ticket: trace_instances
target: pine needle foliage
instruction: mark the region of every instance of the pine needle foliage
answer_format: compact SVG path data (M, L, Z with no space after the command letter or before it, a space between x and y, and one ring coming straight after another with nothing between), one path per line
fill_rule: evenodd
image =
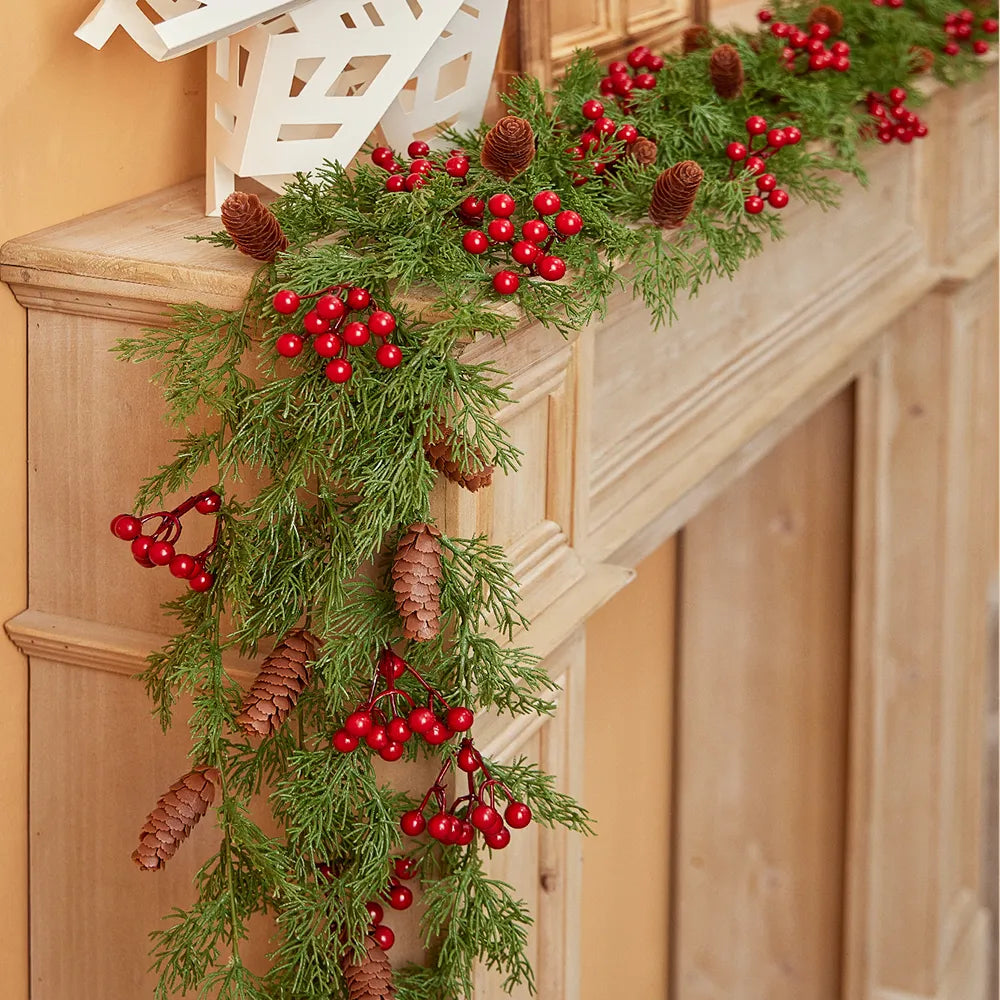
M511 400L503 372L462 358L474 338L505 338L529 320L571 334L604 312L610 293L623 285L644 301L656 326L671 323L681 300L717 277L728 277L784 230L777 212L748 216L742 207L754 181L726 159L726 143L745 138L744 119L762 113L774 126L797 124L806 141L780 151L780 182L793 198L833 208L844 178L865 179L859 156L865 94L908 85L915 70L914 47L941 52L951 0L909 0L902 10L842 0L843 38L852 47L849 72L788 72L772 34L711 31L713 45L735 45L746 72L743 94L723 102L708 75L709 49L667 55L654 89L632 93L631 121L657 144L657 164L645 167L623 156L603 181L573 184L573 174L590 175L598 153L575 162L571 151L585 126L579 106L596 95L603 70L592 52L578 52L551 93L530 78L515 79L506 98L510 112L530 121L538 153L526 171L506 184L477 167L487 127L444 135L476 164L462 187L439 171L412 194L386 195L383 172L369 163L326 165L291 182L273 206L290 248L256 273L242 307L226 312L198 304L177 307L168 323L117 345L123 360L151 365L177 432L174 456L140 485L135 505L141 512L214 482L225 497L213 588L168 603L178 633L150 659L142 678L162 726L170 726L179 697L191 698L191 759L221 771L220 847L196 875L197 900L152 935L158 1000L186 993L229 1000L323 1000L343 994L342 954L361 945L369 923L364 903L385 889L392 856L402 850L398 817L416 803L378 778L367 753L337 754L330 741L345 715L364 698L381 651L392 645L449 699L503 714L550 714L554 684L526 645L515 580L503 551L483 538L442 538L441 632L429 642L406 644L392 597L387 557L408 524L428 520L435 473L424 455L423 440L442 418L453 428L452 453L470 471L481 458L505 472L517 470L520 454L494 415ZM507 989L534 986L525 950L532 917L511 887L490 877L476 848L443 847L428 841L405 845L420 862L428 963L398 971L399 1000L459 1000L470 996L477 963L499 974ZM284 286L308 294L342 282L362 285L395 313L405 364L388 372L360 353L350 385L333 388L312 360L278 358L273 341L301 321L274 311L270 296ZM465 253L456 208L464 197L507 191L521 204L547 188L585 219L584 231L560 247L570 270L561 283L527 280L502 310L489 279L503 255ZM288 723L271 737L252 744L234 724L242 693L229 667L241 657L253 657L305 622L322 649ZM536 765L522 758L488 765L545 825L590 833L587 813ZM686 158L700 163L705 175L686 225L668 233L648 223L647 210L657 172ZM239 955L252 917L272 915L278 928L268 971L248 970ZM965 52L935 61L934 74L949 85L973 76L978 63ZM805 26L813 4L780 2L774 17ZM258 822L263 794L280 835L270 836ZM224 232L204 238L224 250L233 244ZM405 676L399 684L415 697L421 694ZM410 741L406 759L425 753Z

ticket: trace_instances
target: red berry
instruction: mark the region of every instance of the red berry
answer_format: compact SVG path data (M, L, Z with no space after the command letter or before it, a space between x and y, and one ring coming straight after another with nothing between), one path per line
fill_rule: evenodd
M798 29L793 29L788 36L789 44L794 48L804 48L808 42L809 37L805 32Z
M478 753L471 747L462 746L457 755L456 760L458 767L463 771L467 773L471 773L477 770L480 764L480 758Z
M387 732L393 742L403 744L408 741L412 733L410 726L404 718L400 717L395 717L387 725Z
M789 196L783 189L774 188L768 196L768 201L771 206L779 209L784 207L788 204Z
M758 175L766 170L766 163L764 159L758 156L750 156L747 160L744 166L745 170L752 175Z
M762 212L764 208L764 203L763 199L756 195L752 195L747 197L744 203L745 211L749 214L758 214Z
M276 312L283 314L290 314L296 312L300 305L300 298L296 292L287 289L278 291L272 299L272 305Z
M469 818L473 826L477 829L484 832L494 828L500 817L498 812L490 806L484 804L480 804L471 811Z
M894 105L903 105L907 98L907 92L901 88L897 87L891 89L888 93L889 102Z
M777 183L775 175L766 173L757 177L756 184L757 188L761 191L768 192L775 189Z
M784 129L780 128L776 128L770 130L767 134L767 144L772 147L777 149L782 147L787 144L787 138Z
M469 844L473 841L475 834L475 830L471 823L467 821L459 821L457 831L453 833L453 843L460 846L465 846Z
M343 726L343 730L349 734L356 737L362 737L366 735L371 731L373 723L370 713L366 711L361 710L351 713L345 720Z
M730 142L726 148L726 155L732 161L737 162L746 158L748 150L745 144L738 142Z
M970 38L972 30L971 24L966 23L961 23L956 27L955 36L962 40Z
M396 367L401 363L403 358L401 349L397 345L389 343L383 343L376 351L376 360L379 365L385 368L392 368Z
M636 126L626 123L619 127L616 133L615 138L630 145L637 141L639 137L639 132Z
M485 210L485 202L481 198L469 195L461 204L459 209L462 214L470 218L481 218Z
M981 29L987 33L997 33L1000 25L996 19L990 18L982 20Z
M371 154L371 160L377 166L382 167L387 169L394 161L394 153L389 147L376 147Z
M519 289L520 280L517 274L508 270L501 270L495 274L492 280L493 288L498 294L505 295L513 294Z
M516 801L511 801L507 806L504 813L504 817L507 825L515 829L521 829L528 826L532 818L532 813L530 808L526 804Z
M493 849L501 850L507 847L510 842L511 836L509 829L501 825L498 829L484 833L484 839L487 845Z
M210 573L202 570L189 579L189 585L190 589L196 592L206 592L211 588L214 582L214 576Z
M788 126L784 128L785 141L787 145L796 145L802 140L802 132L796 126Z
M353 371L353 367L347 359L335 358L326 365L324 370L327 378L332 382L339 384L345 383L351 378Z
M411 174L404 180L404 189L409 192L411 192L425 184L425 177L419 174Z
M532 263L543 252L535 244L524 240L514 243L511 249L511 255L515 262L526 266Z
M371 937L379 947L384 951L391 949L394 943L395 939L393 931L388 927L384 925L378 925L371 931Z
M498 193L491 196L488 201L488 208L491 214L496 217L508 217L512 215L516 209L516 203L513 197L506 193Z
M560 210L561 206L561 201L559 195L552 191L544 190L535 195L533 201L533 208L542 216L554 214Z
M387 649L380 659L378 667L379 673L384 677L395 680L401 678L406 671L407 667L406 661L391 650Z
M647 69L654 73L657 73L663 69L665 62L663 58L657 54L651 53L647 58L645 64Z
M558 281L566 274L566 266L565 261L561 258L553 255L549 255L542 258L536 266L537 274L547 281Z
M371 295L366 289L358 287L351 287L347 293L346 302L349 309L354 310L362 310L368 308L371 302Z
M404 752L404 744L393 741L389 741L386 745L379 750L379 756L384 760L388 762L393 762L401 758Z
M619 60L611 62L608 67L608 74L611 76L622 74L626 74L629 72L629 68L627 64Z
M920 123L914 127L914 136L918 138L924 138L928 133L928 128L924 123Z
M656 84L656 77L650 73L643 73L635 76L633 81L634 87L639 89L650 90L655 88Z
M374 901L368 901L365 905L371 922L374 926L380 924L384 915L384 911L381 905Z
M344 315L345 307L343 300L338 296L328 293L321 296L315 303L315 311L322 319L330 321L338 320Z
M445 163L445 169L449 176L460 178L464 177L468 174L470 167L470 162L468 158L464 156L452 156L447 159Z
M581 135L580 142L583 150L587 151L595 147L599 146L601 141L599 136L594 132L588 130Z
M302 337L297 334L291 333L286 333L279 336L275 344L276 351L282 356L289 358L295 357L301 353L304 345L304 341Z
M614 93L619 96L627 96L633 88L634 82L630 76L622 74L613 76Z
M111 521L110 528L113 535L121 540L131 541L139 536L142 530L142 525L140 520L132 515L124 514L119 514Z
M395 885L390 888L388 900L389 904L393 909L402 910L409 908L413 901L413 894L409 887L401 885Z
M957 55L960 50L958 44L954 42L949 42L944 46L943 50L946 55L952 56Z
M456 732L464 732L471 728L474 722L474 714L469 708L462 706L457 706L450 709L446 716L447 727Z
M421 811L417 810L412 810L403 814L400 820L400 827L403 833L409 836L414 837L418 836L423 832L426 827L426 822Z
M409 713L408 720L409 724L413 732L422 735L437 720L434 714L429 708L423 707L416 707Z
M822 53L826 51L824 43L822 39L814 36L809 39L805 47L810 54ZM817 27L821 27L823 25L817 25Z
M396 327L396 322L394 316L389 312L382 310L376 310L371 313L368 319L368 326L372 334L384 338L393 332Z
M412 158L422 157L426 157L430 151L430 146L425 142L416 140L409 143L407 150L408 156Z
M450 842L452 829L452 817L445 812L439 812L431 818L427 824L427 830L431 837L444 843Z
M898 9L902 8L904 4L904 0L887 0L888 6L894 9Z
M958 17L961 22L971 24L975 21L975 13L970 9L966 8L959 12Z
M770 32L774 37L787 38L792 30L792 26L783 22L774 22L770 28Z
M188 554L178 554L170 561L169 569L172 575L181 579L189 579L200 569L200 565L194 557Z
M495 242L507 242L511 240L515 233L514 225L509 218L502 217L491 220L487 228L488 236Z
M390 741L385 726L380 724L373 724L371 728L364 737L366 744L373 750L379 751L386 747Z
M810 35L814 38L823 41L827 40L831 34L831 29L827 24L820 22L815 22L810 27Z
M140 563L150 563L148 557L149 550L153 543L154 539L150 536L140 534L131 541L130 550L133 557Z
M205 514L213 514L218 512L222 504L221 496L213 490L205 491L195 505L195 509L198 513Z
M175 555L175 551L174 547L171 543L164 541L155 541L149 546L147 557L154 565L161 566L168 565L173 559Z
M974 52L979 55L986 54L989 50L989 44L983 40L975 40L972 46Z
M313 341L313 347L316 353L321 357L330 358L334 357L340 353L342 346L341 338L337 335L331 332L317 336Z
M762 23L767 23L771 21L773 17L773 13L769 10L763 9L757 12L757 20Z
M392 175L386 179L384 187L387 192L396 193L405 190L405 179L400 175Z
M611 96L614 92L614 82L611 77L605 77L600 82L599 87L600 93L604 96Z
M767 130L767 122L762 116L751 116L746 121L745 126L749 135L763 135Z
M341 335L344 342L351 346L361 346L368 342L370 338L370 331L366 324L362 322L355 321L348 324L344 328Z
M523 224L521 230L523 238L529 242L537 244L542 242L547 239L550 233L549 227L545 222L536 219L534 220L529 220Z
M629 66L633 68L639 68L644 66L650 51L646 46L637 46L627 54L626 59Z
M594 121L600 119L604 114L604 106L600 101L591 99L583 103L581 110L583 115L586 119Z
M313 309L306 313L303 319L303 327L309 334L316 335L328 332L330 328L330 324L328 320L324 319Z
M464 249L468 252L474 254L480 254L486 252L489 246L489 241L485 233L479 230L469 230L464 233L462 241Z
M432 173L434 165L430 160L421 158L412 160L409 166L409 175L418 175L427 176Z
M401 857L394 860L394 872L397 878L407 880L413 877L416 873L417 864L415 860L411 858Z
M595 134L599 135L610 136L616 131L617 125L613 120L607 117L602 117L593 124L592 129Z
M439 720L435 719L422 734L426 742L433 746L440 745L453 735L447 727Z
M833 69L838 72L845 72L849 70L851 64L849 59L844 56L839 56L834 59L832 65Z
M824 69L827 64L825 53L817 53L810 56L809 61L809 66L810 70L816 71ZM775 132L780 130L771 130Z
M341 753L348 753L354 751L358 745L358 739L341 728L334 735L332 741L334 748Z
M554 222L556 230L563 236L570 236L578 234L583 229L583 221L581 216L577 212L570 210L564 210L557 215Z
M849 56L850 52L850 47L846 42L840 41L836 41L831 45L830 50L834 56Z

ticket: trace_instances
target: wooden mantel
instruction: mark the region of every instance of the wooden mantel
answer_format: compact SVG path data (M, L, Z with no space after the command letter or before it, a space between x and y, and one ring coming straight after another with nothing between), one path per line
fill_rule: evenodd
M619 293L603 321L568 339L526 324L503 345L480 340L467 349L468 357L489 358L510 375L515 401L500 416L526 457L519 473L474 496L440 487L435 515L452 535L486 531L512 555L534 627L529 637L564 688L559 716L542 726L493 722L486 739L492 753L534 753L570 790L581 790L584 622L630 580L636 564L684 526L828 401L853 386L853 581L849 622L851 677L840 994L846 1000L986 1000L987 922L977 897L979 730L986 583L995 566L996 338L996 68L974 85L936 96L927 114L931 135L924 143L869 151L870 187L848 186L839 212L789 207L789 237L680 308L673 328L653 333L642 305ZM227 309L240 302L254 265L235 254L184 239L216 225L200 215L201 182L184 185L11 242L0 251L0 274L29 312L29 608L6 627L31 660L32 997L36 1000L130 1000L148 993L145 934L171 905L182 901L209 829L157 880L139 883L123 865L150 791L171 780L187 749L183 733L160 737L131 674L169 629L157 607L173 592L169 576L131 572L104 526L110 513L129 507L136 484L171 452L159 395L145 367L121 365L107 353L115 340L161 319L167 306L196 299ZM580 847L565 836L543 830L529 849L497 861L497 870L521 888L539 918L534 953L544 1000L579 997ZM673 1000L726 1000L681 970ZM500 995L485 976L479 997Z

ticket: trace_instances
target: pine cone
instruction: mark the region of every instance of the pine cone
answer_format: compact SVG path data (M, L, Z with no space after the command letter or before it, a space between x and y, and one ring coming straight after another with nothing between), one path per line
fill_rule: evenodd
M526 120L513 116L504 116L488 132L484 141L481 153L481 165L506 180L510 180L525 170L533 160L535 153L535 138L532 128Z
M933 51L925 47L919 46L911 46L909 51L910 57L910 62L913 72L918 74L927 72L933 67L935 60L935 55Z
M843 16L837 8L824 4L818 6L810 13L808 21L809 25L818 24L823 24L829 27L832 35L838 35L841 31L843 27Z
M494 467L487 463L483 455L477 449L469 453L478 471L465 473L456 460L452 449L447 440L452 431L444 420L439 420L435 428L428 432L424 440L425 454L430 465L450 480L472 492L476 492L482 487L491 485Z
M657 156L657 147L656 143L646 137L640 136L631 146L629 150L630 155L642 166L647 166L655 163Z
M441 554L440 533L433 525L417 522L409 526L396 548L391 573L397 610L402 620L404 633L410 640L423 641L434 638L440 632L440 598Z
M701 49L707 48L711 46L711 37L708 28L703 25L694 24L686 28L682 33L682 52L686 55Z
M215 794L215 787L220 781L219 771L212 767L199 766L176 781L158 801L155 809L148 815L139 835L139 845L130 857L141 870L155 870L163 867L212 804Z
M386 954L371 937L365 939L366 956L359 963L355 963L353 950L346 952L341 961L341 965L348 993L349 1000L392 1000L395 996L391 966Z
M687 160L676 164L661 173L654 184L649 211L650 218L662 228L677 228L682 224L692 209L704 172L697 162Z
M730 100L739 96L742 92L744 81L744 72L742 62L736 48L728 44L719 45L712 53L709 62L709 71L711 80L716 93L724 99Z
M221 217L224 228L241 252L255 259L268 262L273 261L278 253L286 249L289 243L273 213L260 200L257 195L243 192L234 192L225 199L221 208Z
M286 634L264 661L257 676L245 694L241 711L234 721L247 735L270 736L281 727L294 707L299 696L311 680L311 662L316 658L316 639L303 629L295 629Z

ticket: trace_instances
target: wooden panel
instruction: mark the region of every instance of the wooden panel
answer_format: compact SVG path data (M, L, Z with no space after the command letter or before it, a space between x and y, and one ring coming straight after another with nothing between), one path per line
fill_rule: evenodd
M799 428L741 480L693 520L682 534L679 608L676 824L673 983L676 1000L838 1000L840 975L840 938L851 570L852 395L842 394Z
M586 744L584 802L596 822L597 836L584 841L584 866L581 971L583 1000L602 1000L619 995L640 998L666 998L668 990L669 901L675 578L675 542L671 539L637 567L637 579L587 622Z

